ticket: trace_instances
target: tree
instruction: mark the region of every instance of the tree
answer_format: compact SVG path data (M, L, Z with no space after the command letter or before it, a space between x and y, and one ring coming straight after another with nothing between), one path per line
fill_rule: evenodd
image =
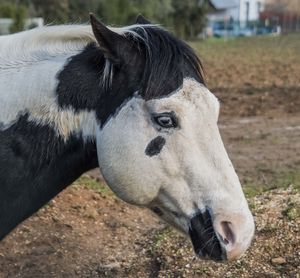
M105 23L119 26L133 24L137 15L141 13L152 22L162 24L175 32L178 36L189 39L194 38L201 32L205 24L205 17L208 7L209 0L115 0L10 0L0 0L0 15L5 14L9 17L13 17L16 23L12 30L20 30L22 23L22 18L25 13L24 6L31 16L39 16L43 17L46 23L52 23L56 24L70 22L87 22L88 18L89 12L95 12ZM13 5L21 7L19 11L11 11ZM4 2L6 6L1 6Z
M209 1L202 1L201 5L199 0L184 0L186 1L178 0L172 0L173 8L174 11L172 15L173 20L173 24L178 35L183 38L195 38L202 30L205 25L206 21L206 14L208 10L209 6Z
M67 0L32 0L32 2L36 10L37 16L39 16L43 17L46 23L65 23L69 21L69 14L68 16L69 8L69 1Z
M14 11L12 16L13 22L12 26L11 26L10 30L12 33L17 32L24 30L25 22L25 20L27 16L27 9L25 6L21 5L17 6L15 6Z
M18 5L8 2L4 1L0 1L0 17L4 17L13 19L13 23L10 28L10 30L12 33L20 31L24 30L25 20L27 16L27 10L26 6L22 5L23 4Z
M69 4L68 17L71 22L76 22L80 21L83 22L87 22L89 19L89 12L91 12L95 13L97 10L99 6L100 2L99 0L69 0Z
M0 3L0 17L6 18L10 18L12 17L14 12L15 6L9 3Z

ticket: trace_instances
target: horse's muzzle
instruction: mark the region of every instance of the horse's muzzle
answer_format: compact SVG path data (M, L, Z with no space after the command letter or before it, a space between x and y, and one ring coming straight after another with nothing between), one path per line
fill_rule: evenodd
M226 260L226 251L222 246L219 240L213 227L212 218L208 208L204 212L199 211L191 218L190 223L189 233L193 244L194 249L196 253L199 257L207 259L211 259L215 261L222 261Z

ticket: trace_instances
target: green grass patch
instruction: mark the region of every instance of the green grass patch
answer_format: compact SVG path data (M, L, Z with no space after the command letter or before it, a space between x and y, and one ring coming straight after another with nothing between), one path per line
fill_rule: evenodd
M251 198L261 194L269 189L268 188L268 187L263 185L249 184L248 184L243 187L243 190L247 198Z
M300 190L300 170L293 170L295 171L284 172L278 175L275 185L276 188L286 188L292 185L294 189L299 190Z
M292 202L289 202L287 207L283 212L282 210L282 214L290 220L294 220L298 218L300 218L300 205L296 203Z
M98 181L87 175L83 175L74 183L80 185L81 185L87 188L95 190L96 192L100 193L104 196L114 196L114 194L110 189L104 182Z
M225 47L229 49L235 48L236 49L252 49L258 51L254 48L269 48L265 51L284 51L288 52L292 51L296 51L300 44L300 34L290 34L283 36L265 36L251 37L229 38L226 39L222 38L210 38L206 40L200 41L195 41L190 43L193 48L201 50L205 52L209 52L217 50L220 47ZM284 49L284 45L289 45L291 49Z
M244 186L243 187L244 192L247 198L248 197L249 198L254 197L263 193L270 190L283 188L284 189L289 187L292 186L294 190L299 191L300 189L300 170L292 170L290 171L282 172L278 173L274 173L274 177L272 181L267 185L268 184L256 184L255 182L251 181L246 181Z
M156 234L154 239L153 242L153 247L154 251L157 251L161 246L168 238L172 233L174 231L168 226L160 231Z

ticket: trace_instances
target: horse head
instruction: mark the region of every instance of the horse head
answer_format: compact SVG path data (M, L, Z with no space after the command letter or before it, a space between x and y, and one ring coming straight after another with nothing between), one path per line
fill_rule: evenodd
M103 175L111 189L123 200L132 204L149 208L160 217L184 233L190 236L196 253L202 257L207 257L217 261L239 258L249 246L254 232L254 222L238 178L225 149L218 129L219 103L217 99L206 87L203 80L201 64L194 52L189 46L160 27L153 25L139 16L138 23L122 34L112 31L91 15L92 27L100 48L106 59L110 70L104 72L107 88L107 105L117 106L106 118L105 109L95 109L99 120L96 138L99 164ZM123 95L128 95L117 105L113 104Z

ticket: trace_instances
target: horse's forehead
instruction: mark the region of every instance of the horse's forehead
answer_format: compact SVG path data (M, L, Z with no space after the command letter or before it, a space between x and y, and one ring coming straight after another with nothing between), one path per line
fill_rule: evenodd
M184 79L182 87L178 90L178 95L181 99L186 101L195 105L200 105L205 101L211 101L210 94L211 96L211 94L206 87L202 84L193 79L185 78L187 79Z
M189 78L185 78L181 87L179 88L167 97L155 101L158 106L162 109L166 109L174 107L180 110L186 108L186 106L191 108L192 107L208 110L213 109L213 110L218 109L219 104L217 98L202 84L193 79Z

